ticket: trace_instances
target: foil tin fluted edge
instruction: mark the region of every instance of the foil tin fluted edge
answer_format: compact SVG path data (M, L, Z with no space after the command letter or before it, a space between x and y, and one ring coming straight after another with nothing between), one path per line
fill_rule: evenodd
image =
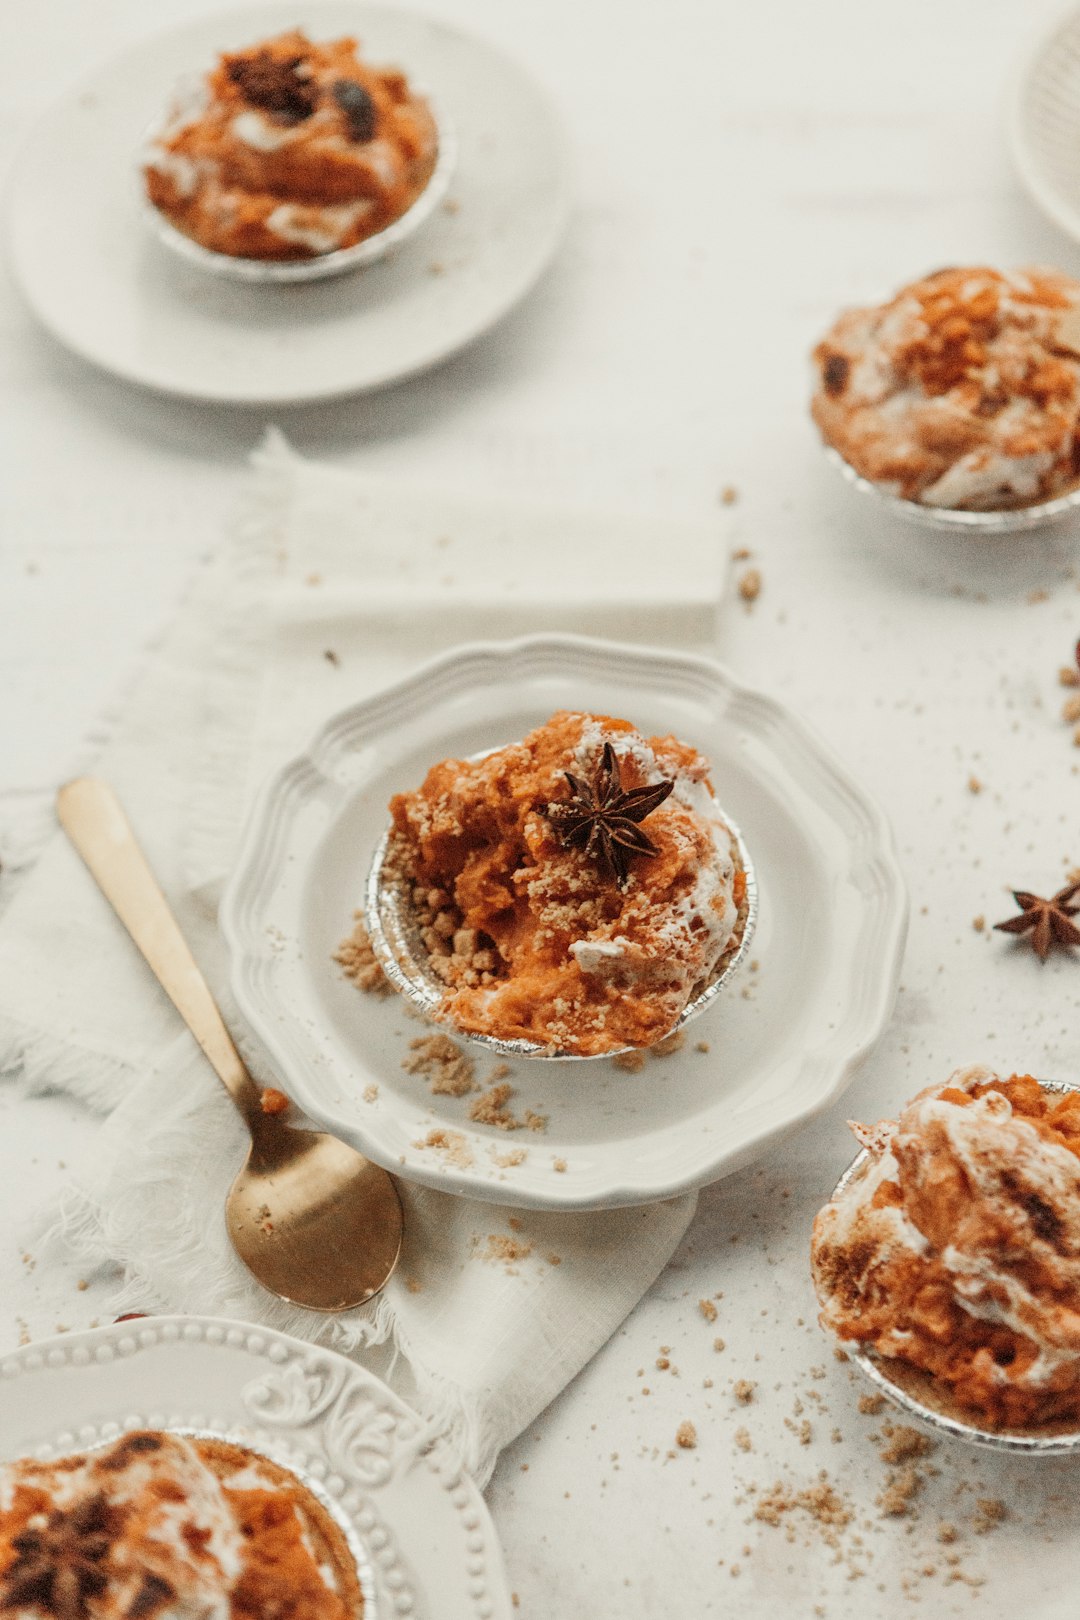
M389 826L376 847L369 871L365 894L365 922L374 952L391 985L425 1016L441 1026L502 1056L577 1063L598 1062L638 1050L628 1045L597 1054L578 1054L522 1039L510 1040L464 1030L437 1015L446 987L423 967L425 953L409 916L409 899L402 886L383 878L391 831ZM716 809L731 837L733 852L746 880L745 909L739 938L733 950L729 941L718 970L702 990L689 1001L668 1036L680 1031L711 1005L745 959L756 925L758 910L758 887L754 867L739 827L721 806Z
M984 1429L957 1415L929 1404L895 1381L888 1373L888 1360L848 1339L837 1339L836 1343L877 1389L921 1426L934 1432L985 1449L1013 1455L1042 1456L1080 1455L1080 1430L996 1430ZM872 1156L864 1149L857 1155L836 1184L830 1202L841 1194L863 1173ZM1060 1094L1080 1090L1080 1085L1071 1082L1039 1080L1042 1089Z
M1052 500L1028 506L987 510L934 507L892 494L861 475L833 446L823 442L822 449L825 457L850 486L875 500L882 509L921 527L967 534L977 537L1014 534L1062 522L1080 508L1080 486Z
M210 250L178 229L143 193L140 198L142 215L151 232L166 249L193 265L225 279L258 285L292 285L327 279L378 263L415 234L445 199L457 164L458 144L455 127L433 98L417 85L416 92L424 96L436 126L438 140L436 162L425 187L406 212L379 231L351 247L299 259L267 260L240 257ZM145 133L137 171L137 183L143 187L144 152L160 131L156 125Z

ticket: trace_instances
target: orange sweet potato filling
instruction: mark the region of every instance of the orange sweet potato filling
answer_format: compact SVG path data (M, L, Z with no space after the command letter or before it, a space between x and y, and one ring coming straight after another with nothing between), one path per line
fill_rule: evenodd
M336 245L347 248L385 228L410 207L427 183L434 166L437 143L433 119L425 102L412 93L400 71L375 69L358 58L355 38L315 44L297 30L264 42L248 51L224 55L206 78L211 98L205 113L160 142L170 154L194 166L201 179L188 195L172 173L149 165L144 172L148 198L180 229L209 249L234 256L267 259L310 258L313 249L281 238L266 222L282 203L315 209L367 200L371 205ZM269 151L246 144L231 129L235 115L251 110L229 67L257 52L286 65L300 55L323 90L317 115L295 123L268 118L290 134L287 142ZM340 139L348 124L327 88L342 81L360 85L375 106L380 159L370 159L366 143Z
M567 797L564 775L582 733L583 715L561 712L521 742L480 761L447 760L432 767L417 793L396 795L390 806L394 824L408 848L414 877L452 897L464 926L492 945L497 967L486 983L453 988L443 1003L447 1020L463 1030L556 1045L590 1055L625 1046L649 1046L671 1030L688 998L684 964L674 960L657 931L663 907L692 886L701 863L714 858L711 837L698 819L673 794L647 818L645 829L659 851L652 857L636 857L626 889L600 876L594 862L559 842L541 812L550 801ZM633 977L584 972L568 947L603 924L614 924L635 957ZM672 737L648 739L663 767L704 766L696 751ZM634 732L628 721L596 715L606 735ZM622 765L624 790L644 783L630 756ZM745 875L735 872L735 901L742 903Z
M932 1245L925 1257L905 1252L883 1260L856 1245L817 1248L814 1265L834 1293L843 1314L840 1336L872 1345L901 1332L909 1335L901 1351L890 1351L946 1388L956 1406L987 1428L1022 1428L1080 1420L1080 1368L1067 1361L1032 1389L1014 1381L1037 1359L1037 1345L1010 1327L977 1318L957 1304L951 1277L939 1257L972 1209L972 1190L963 1171L953 1160L936 1162L934 1178L921 1187L883 1182L873 1205L901 1204ZM1028 1121L1042 1138L1080 1156L1080 1094L1046 1094L1032 1075L1014 1075L1008 1080L976 1085L970 1093L946 1087L938 1098L962 1108L991 1090L1007 1096L1016 1115ZM1011 1274L1041 1298L1059 1298L1063 1311L1075 1310L1076 1301L1064 1296L1053 1262L1030 1256L1011 1256ZM1052 1236L1053 1210L1032 1208L1032 1222L1040 1236ZM987 1247L1003 1244L1005 1235L986 1227Z

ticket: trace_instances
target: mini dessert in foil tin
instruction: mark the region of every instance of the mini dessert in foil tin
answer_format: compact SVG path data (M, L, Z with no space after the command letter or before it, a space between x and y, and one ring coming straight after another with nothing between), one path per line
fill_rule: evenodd
M852 1127L863 1148L814 1223L811 1258L823 1325L882 1390L921 1422L963 1439L1004 1450L1048 1453L1080 1450L1080 1090L1063 1084L971 1067L914 1097L896 1120Z
M1032 269L1007 273L979 267L942 270L904 288L883 305L845 311L813 352L817 383L811 408L831 460L854 485L896 511L926 524L990 533L1032 527L1066 515L1080 502L1080 283L1057 271Z
M422 224L445 194L454 158L454 138L427 98L398 70L373 68L360 58L352 38L317 44L297 30L240 52L224 54L210 74L181 91L165 123L147 138L142 171L150 218L161 240L188 259L240 279L290 281L321 278L378 259Z
M703 756L674 738L646 738L626 721L562 710L524 739L471 760L446 760L433 767L421 788L391 801L392 826L380 844L369 877L366 920L373 948L389 980L428 1015L501 1052L563 1058L601 1058L656 1044L709 1005L747 950L756 917L756 885L741 834L716 801Z
M210 1431L135 1429L104 1445L49 1461L26 1457L0 1466L0 1606L16 1614L52 1620L72 1614L87 1620L203 1620L209 1615L240 1620L272 1613L280 1620L374 1620L374 1573L351 1525L317 1483L245 1442Z

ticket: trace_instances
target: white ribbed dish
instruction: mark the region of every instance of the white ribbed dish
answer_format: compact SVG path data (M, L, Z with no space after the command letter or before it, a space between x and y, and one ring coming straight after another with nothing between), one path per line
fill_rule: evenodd
M1020 69L1014 89L1010 111L1010 136L1013 155L1021 180L1038 206L1071 237L1080 241L1080 9L1072 8L1043 33Z
M1059 1431L986 1430L929 1403L893 1381L887 1370L888 1363L851 1340L843 1340L843 1347L849 1358L884 1395L920 1425L938 1434L998 1452L1037 1456L1080 1454L1080 1431ZM853 1160L834 1189L832 1199L836 1198L863 1173L870 1160L870 1154L863 1149ZM1071 1082L1041 1080L1040 1085L1050 1092L1065 1093L1079 1088Z

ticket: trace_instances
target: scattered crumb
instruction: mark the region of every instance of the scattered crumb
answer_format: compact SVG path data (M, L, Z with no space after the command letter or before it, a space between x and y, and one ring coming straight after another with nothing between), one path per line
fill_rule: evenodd
M1059 684L1064 687L1075 687L1080 686L1080 669L1075 666L1062 666L1059 670Z
M260 1094L260 1107L263 1114L270 1115L278 1115L286 1111L289 1106L289 1100L286 1094L275 1087L263 1088Z
M734 1437L735 1443L739 1450L745 1453L751 1452L753 1448L750 1433L744 1425L736 1430Z
M983 784L978 777L973 774L969 776L967 784L968 791L973 795L980 794L983 788Z
M955 1542L958 1538L958 1533L956 1527L952 1523L943 1521L938 1527L937 1534L938 1541L944 1544L950 1544Z
M700 1311L705 1320L711 1323L716 1321L718 1313L715 1304L711 1299L703 1298L698 1301Z
M417 1294L422 1291L422 1286L416 1278L409 1276L406 1280L405 1284L408 1292L412 1294Z
M649 1049L649 1055L653 1057L664 1057L679 1052L685 1045L685 1036L681 1030L675 1030L662 1039Z
M479 1257L487 1263L501 1262L512 1274L516 1274L516 1263L529 1257L532 1253L532 1243L506 1234L487 1234L486 1249L479 1251Z
M676 1445L683 1449L694 1449L697 1445L697 1435L695 1425L688 1420L683 1420L676 1431Z
M740 1404L750 1404L753 1400L756 1382L745 1379L740 1379L733 1385L733 1392L736 1399Z
M553 1252L546 1255L546 1260L549 1265L554 1267L562 1264L562 1257L558 1254Z
M726 1342L723 1338L717 1337L713 1341L713 1349L717 1352L722 1352L726 1346Z
M817 1481L808 1487L796 1489L779 1482L770 1489L759 1494L754 1509L754 1518L763 1523L778 1527L785 1514L795 1511L806 1512L819 1527L826 1543L836 1548L839 1543L839 1533L852 1521L852 1510L829 1481L823 1470Z
M1049 600L1050 593L1047 589L1039 588L1028 593L1027 600L1029 604L1035 605Z
M978 934L984 931L986 924L985 916L979 913L972 921L972 927Z
M858 1400L858 1411L865 1415L876 1415L881 1412L885 1404L885 1397L880 1394L862 1394Z
M326 649L323 653L323 658L332 666L337 668L340 664L340 658L336 651L332 649Z
M1062 710L1062 718L1066 723L1074 724L1080 720L1080 694L1069 697L1065 700Z
M402 1060L401 1066L407 1073L421 1075L428 1079L432 1094L462 1097L475 1088L475 1061L445 1034L440 1033L414 1038L409 1044L413 1056Z
M913 1501L923 1484L923 1478L911 1463L891 1475L877 1503L884 1517L902 1517L908 1514Z
M633 1050L616 1055L612 1060L613 1066L627 1073L638 1073L644 1068L646 1060L645 1053L640 1050Z
M379 1087L377 1083L372 1083L367 1086L363 1093L363 1100L368 1103L372 1103L377 1100L379 1093Z
M361 918L361 914L357 913L353 932L340 944L332 959L343 967L346 977L359 988L368 992L385 995L390 993L392 988L375 956L368 932Z
M84 1279L78 1279L77 1286L78 1291L86 1291L88 1288L88 1282Z
M425 1138L411 1143L415 1149L432 1148L443 1153L450 1164L462 1169L471 1167L474 1162L473 1155L466 1139L461 1133L438 1127L430 1130Z
M976 1534L985 1534L1003 1523L1009 1516L1007 1505L1003 1500L995 1498L978 1498L976 1502L976 1513L973 1520L973 1528Z
M886 1441L880 1452L881 1460L889 1464L894 1464L925 1456L935 1449L934 1442L919 1430L909 1425L894 1425L888 1424L884 1426Z
M514 1148L503 1153L493 1152L492 1157L494 1164L500 1168L512 1168L524 1163L527 1157L527 1150L522 1148Z
M543 1130L547 1123L547 1118L528 1109L523 1118L519 1119L509 1110L509 1100L514 1094L513 1088L505 1081L501 1081L474 1099L469 1108L469 1116L474 1122L494 1127L504 1131L514 1131L520 1129Z
M742 600L749 606L758 598L762 589L762 577L759 569L750 568L743 573L738 583L738 591Z
M733 485L729 484L722 487L720 494L720 502L724 505L731 505L736 503L739 497L737 488Z
M553 1168L556 1173L565 1173L567 1169L567 1161L562 1158L555 1158L553 1161Z
M711 1051L710 1042L702 1040L697 1042L695 1045L695 1050L700 1053L707 1054Z

